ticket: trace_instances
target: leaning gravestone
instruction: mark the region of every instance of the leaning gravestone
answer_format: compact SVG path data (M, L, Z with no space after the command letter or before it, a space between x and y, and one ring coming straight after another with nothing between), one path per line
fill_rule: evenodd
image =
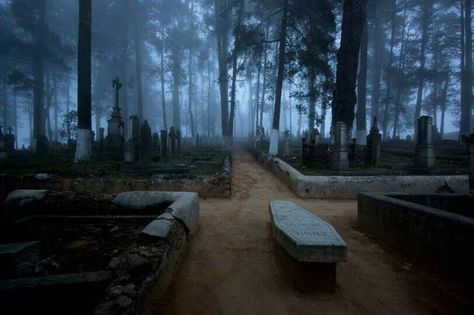
M317 288L333 290L336 278L336 267L337 263L345 261L347 254L347 245L334 228L328 223L304 209L293 203L288 201L271 201L269 206L273 235L275 240L278 245L277 252L283 249L286 255L279 255L283 257L284 268L288 270L295 285L302 290L309 288Z

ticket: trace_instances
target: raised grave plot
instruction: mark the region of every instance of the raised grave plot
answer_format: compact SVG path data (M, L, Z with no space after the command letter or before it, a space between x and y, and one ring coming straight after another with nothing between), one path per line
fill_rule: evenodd
M100 314L122 314L128 312L148 313L151 299L159 299L172 279L188 237L196 231L199 207L197 195L193 193L143 192L127 192L114 196L96 196L71 192L35 191L13 191L7 199L0 232L0 312L4 314L28 314L32 311L48 314L91 314L95 311Z

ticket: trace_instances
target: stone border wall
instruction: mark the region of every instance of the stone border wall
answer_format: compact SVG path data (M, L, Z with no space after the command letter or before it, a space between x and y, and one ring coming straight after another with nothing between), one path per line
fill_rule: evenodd
M366 192L387 192L412 193L416 194L425 193L434 193L440 188L447 184L458 193L467 193L469 190L469 180L467 175L431 176L415 175L417 176L307 176L302 174L297 170L279 158L273 157L258 151L251 148L247 148L261 164L281 180L288 185L291 190L299 197L304 198L356 199L359 193Z
M175 175L155 175L148 179L100 178L67 178L46 174L15 176L0 174L0 198L3 199L7 196L9 192L20 189L44 189L60 191L73 191L83 193L90 193L113 194L128 191L181 191L194 192L198 193L201 198L230 198L231 194L231 170L230 155L225 159L221 172L216 174L202 175L177 174Z
M400 199L394 197L407 195L403 194L364 193L359 195L358 202L358 224L362 230L373 234L377 239L403 251L411 257L426 263L430 266L434 263L445 266L467 284L474 287L474 249L472 245L474 241L474 219L469 217L408 201ZM446 194L450 198L465 198L466 194ZM421 194L417 195L409 194L410 197L430 197L431 194ZM436 199L442 194L435 194Z

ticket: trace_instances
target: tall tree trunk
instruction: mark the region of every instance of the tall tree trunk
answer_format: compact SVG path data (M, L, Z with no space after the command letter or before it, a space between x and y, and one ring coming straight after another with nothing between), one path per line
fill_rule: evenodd
M46 15L46 0L39 0L40 4L38 32L36 42L36 47L33 58L34 84L33 95L34 99L33 114L33 150L38 153L42 153L45 148L41 144L41 143L45 137L45 122L43 110L44 108L44 63L43 59L44 51L44 43L46 28L45 13Z
M207 105L207 121L208 137L211 137L211 109L212 99L211 101L212 86L211 81L212 83L211 74L211 58L209 53L208 55L207 65L208 85Z
M236 29L235 27L234 34L234 50L232 56L232 71L231 94L230 106L229 129L230 137L233 138L233 132L234 120L236 105L236 92L237 84L236 86L238 71L238 56L240 51L241 31L242 24L243 20L243 16L245 8L245 0L239 0L239 8Z
M285 61L286 45L287 26L288 20L288 0L283 0L283 9L279 41L278 71L276 87L275 104L273 115L272 133L271 134L269 153L271 155L277 155L278 153L279 130L280 124L280 115L282 92L285 66L286 60Z
M181 129L180 105L180 83L181 85L180 74L181 70L180 69L181 65L180 64L181 60L179 51L175 50L172 54L172 64L173 86L172 96L173 108L173 125L175 129Z
M143 50L142 27L143 20L142 10L141 6L138 0L136 0L135 5L135 15L134 38L135 62L135 67L136 87L137 115L142 122L144 118L143 101L143 88L142 79L143 57L142 48Z
M194 138L196 134L194 117L192 105L193 105L193 82L192 61L192 52L190 48L189 50L188 71L188 77L189 81L188 88L188 109L190 125L191 132L191 136Z
M307 79L309 99L308 106L308 131L311 132L315 129L316 123L316 107L317 97L316 92L317 94L316 83L316 73L312 70L311 69Z
M367 4L366 0L355 0L351 1L344 1L341 41L340 47L337 54L337 69L336 82L333 100L332 113L332 128L338 122L345 122L348 131L352 130L352 126L354 118L354 110L356 102L356 82L359 58L360 47L365 19L367 18L366 14Z
M395 35L396 29L396 15L397 10L395 0L392 3L393 6L392 11L391 25L390 46L390 51L387 70L387 74L386 93L384 101L384 109L382 125L383 135L383 139L387 138L388 134L388 128L390 108L392 101L391 92L392 94L392 78L391 74L392 66L394 55Z
M372 118L376 117L379 122L380 120L380 110L379 106L380 104L381 82L382 67L385 45L385 35L383 31L383 26L381 10L382 6L378 0L376 5L374 3L374 21L373 32L375 37L374 44L373 68L372 71L372 89L371 102Z
M161 38L162 40L161 45L160 56L161 66L160 64L161 70L160 74L161 86L161 98L162 102L163 120L163 125L165 130L168 130L167 117L166 109L165 90L165 78L164 74L165 70L164 63L164 42L165 44L164 37L164 30L162 27L161 34Z
M421 42L419 59L420 61L420 67L418 71L418 76L417 97L416 101L414 122L413 126L416 136L417 128L416 129L418 119L421 115L421 111L422 107L425 78L426 52L428 41L428 32L430 24L430 20L432 15L432 7L433 5L432 0L425 0L422 5L422 9L421 26L422 30L421 35Z
M448 94L450 77L449 74L449 70L446 78L444 82L443 90L442 94L441 111L440 132L443 137L445 130L445 123L447 102L447 98Z
M366 125L366 95L367 77L368 55L368 23L366 18L364 25L364 29L361 44L359 64L359 71L357 81L357 106L356 133L357 143L360 145L365 145L366 143L367 128Z
M77 142L75 158L76 162L88 160L90 159L92 152L91 112L91 31L92 17L91 0L81 0L79 6L79 29L78 52L78 89L77 93L78 119L78 123Z
M406 22L407 18L407 5L405 1L404 15L402 23L401 46L399 59L398 63L397 80L397 92L395 102L395 108L392 138L395 138L398 134L398 130L399 120L401 108L401 98L404 85L403 75L404 73L405 54L406 50L406 44L408 39L406 38L407 30Z
M260 58L259 58L258 62L257 79L256 93L255 100L255 127L253 133L255 136L256 134L256 129L259 125L259 119L260 105L259 101L260 97L260 84L261 70L262 66Z
M221 126L224 139L228 140L229 132L229 112L228 79L227 57L228 45L228 26L229 22L228 5L228 0L215 0L214 3L216 26L217 49L219 72L220 101L221 103Z
M464 66L462 70L462 86L461 107L460 136L471 134L472 88L473 83L472 70L473 72L472 59L472 0L464 0L464 4L463 35L463 61L462 63Z

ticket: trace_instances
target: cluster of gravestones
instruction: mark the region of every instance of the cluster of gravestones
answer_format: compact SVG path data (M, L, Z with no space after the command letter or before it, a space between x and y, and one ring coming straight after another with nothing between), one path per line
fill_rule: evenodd
M363 163L357 163L369 167L373 167L378 165L380 161L382 136L377 125L377 120L374 118L374 122L366 139L368 145L362 146L356 145L355 140L349 145L347 136L348 132L347 127L343 122L336 123L334 130L334 142L329 151L331 162L331 169L337 171L343 171L349 169L350 162L356 159L363 160ZM433 145L433 122L431 117L427 116L423 116L418 119L417 130L417 139L415 151L415 167L420 170L433 168L435 164L435 157ZM302 161L306 165L305 161L310 161L316 157L315 152L319 152L318 148L319 144L319 133L313 133L303 139ZM349 149L352 149L351 160L349 157Z
M15 137L13 133L12 132L12 127L8 128L8 133L6 134L3 133L2 126L0 126L0 158L4 158L8 156L6 155L15 151Z

